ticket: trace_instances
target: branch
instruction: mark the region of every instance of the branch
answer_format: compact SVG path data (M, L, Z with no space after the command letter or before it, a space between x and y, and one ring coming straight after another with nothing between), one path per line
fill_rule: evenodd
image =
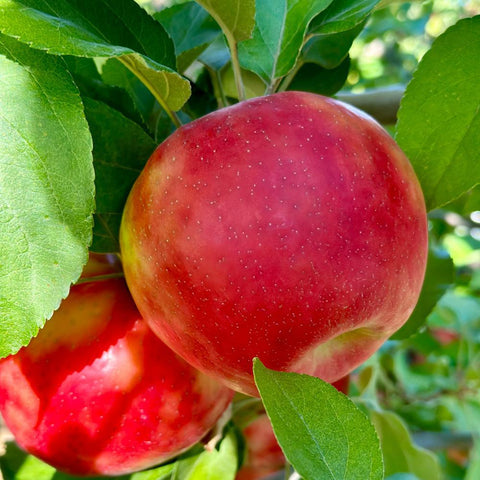
M341 92L337 93L336 98L344 102L352 105L364 111L369 114L382 124L387 125L392 125L396 123L397 114L401 99L405 91L405 87L401 85L392 85L392 86L373 89L358 94L347 92Z
M472 448L474 440L473 435L469 432L437 432L423 431L414 433L412 435L414 442L419 446L432 450L440 450L452 447L455 448L463 448L467 449Z

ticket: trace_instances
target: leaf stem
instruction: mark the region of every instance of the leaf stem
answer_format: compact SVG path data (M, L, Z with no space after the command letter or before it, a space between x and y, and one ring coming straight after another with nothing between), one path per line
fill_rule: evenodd
M299 59L296 63L295 65L290 71L279 83L277 88L276 89L277 92L281 92L286 90L288 88L294 77L298 72L301 67L302 65L303 67L304 62Z
M221 81L219 71L216 70L207 66L206 67L209 73L212 84L215 97L217 101L218 107L220 108L227 107L228 103Z
M301 53L296 61L294 66L283 79L279 80L278 84L274 90L280 92L284 91L288 88L294 77L305 63L302 58ZM307 34L304 39L302 45L300 52L302 52L304 48L310 39L315 36L311 34Z
M147 88L165 111L172 122L176 128L182 127L182 123L178 115L172 110L169 107L163 98L159 95L157 91L147 77L142 74L139 70L134 67L130 61L128 61L127 56L122 56L117 59L134 74Z
M234 74L235 82L237 90L239 101L243 101L246 100L246 94L242 76L239 58L238 53L238 47L237 43L234 38L230 35L226 35L227 41L230 49L232 66Z

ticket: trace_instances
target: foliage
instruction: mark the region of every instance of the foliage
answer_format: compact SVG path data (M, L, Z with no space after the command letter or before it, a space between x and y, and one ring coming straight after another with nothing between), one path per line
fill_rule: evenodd
M389 479L477 478L480 465L480 201L479 72L480 4L472 0L454 8L451 2L394 2L339 0L298 1L286 0L170 2L176 4L160 9L159 3L128 0L57 0L54 9L44 0L0 0L0 240L0 357L13 354L35 336L77 280L90 251L118 252L118 225L128 191L156 144L180 125L243 98L294 88L329 95L363 91L391 84L407 85L395 128L397 141L409 156L420 180L430 212L430 257L421 298L408 323L352 376L351 401L319 380L289 374L285 376L256 365L257 383L277 436L292 466L306 479L317 478L314 470L331 469L333 479L348 464L348 479L382 478L381 448L385 474ZM166 465L124 477L132 480L232 478L242 461L242 438L233 418L209 451L198 446ZM69 478L9 444L0 464L5 480ZM311 395L320 403L302 404L302 398ZM287 429L282 418L287 416L297 432ZM302 451L319 460L313 467ZM361 459L369 458L370 474ZM353 447L346 454L341 445ZM334 422L335 415L347 420Z

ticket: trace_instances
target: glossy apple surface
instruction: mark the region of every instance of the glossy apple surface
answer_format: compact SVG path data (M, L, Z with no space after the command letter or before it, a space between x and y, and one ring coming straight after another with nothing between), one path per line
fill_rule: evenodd
M304 92L287 92L254 99L223 109L181 127L156 149L134 186L126 203L121 229L121 252L127 283L142 314L162 340L193 365L222 380L233 389L252 395L258 395L252 375L252 358L257 357L270 368L314 375L333 383L367 359L395 331L405 323L416 303L423 281L427 252L427 222L423 194L410 163L390 136L373 119L335 100Z
M37 337L17 354L0 361L0 412L21 447L59 469L77 475L115 475L146 468L169 458L190 447L206 434L229 404L232 393L225 387L196 370L177 356L153 334L138 312L122 278L93 281L76 285ZM85 275L91 277L111 272L109 264L97 258L88 264Z

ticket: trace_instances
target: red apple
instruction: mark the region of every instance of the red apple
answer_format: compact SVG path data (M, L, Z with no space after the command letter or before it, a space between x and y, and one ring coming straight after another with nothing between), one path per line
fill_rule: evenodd
M236 480L260 480L268 475L283 469L285 466L285 457L282 450L277 441L269 419L265 413L261 413L248 424L243 430L246 446L246 453L244 463L236 475ZM348 375L333 384L336 389L345 394L348 394L349 379Z
M410 163L388 133L370 117L338 101L305 92L286 92L246 101L210 114L178 129L156 149L131 191L125 207L120 234L122 259L128 284L139 310L160 338L192 365L220 379L233 389L258 396L252 373L252 358L257 357L270 368L314 375L333 383L367 359L394 332L404 324L416 304L423 280L427 254L427 219L422 191Z
M99 279L89 278L87 282L72 287L70 294L36 338L16 354L0 361L0 412L19 445L29 452L61 470L78 475L117 475L149 467L172 457L193 445L208 432L229 404L233 392L195 369L178 357L152 333L138 312L122 278ZM116 270L97 257L86 268L87 277L111 273Z
M333 383L332 384L337 390L345 394L346 395L348 395L349 388L350 382L350 375L346 375Z
M236 475L236 480L256 480L283 469L285 466L285 456L275 437L270 421L267 415L264 413L257 417L243 429L243 433L246 445L246 454L244 463Z

